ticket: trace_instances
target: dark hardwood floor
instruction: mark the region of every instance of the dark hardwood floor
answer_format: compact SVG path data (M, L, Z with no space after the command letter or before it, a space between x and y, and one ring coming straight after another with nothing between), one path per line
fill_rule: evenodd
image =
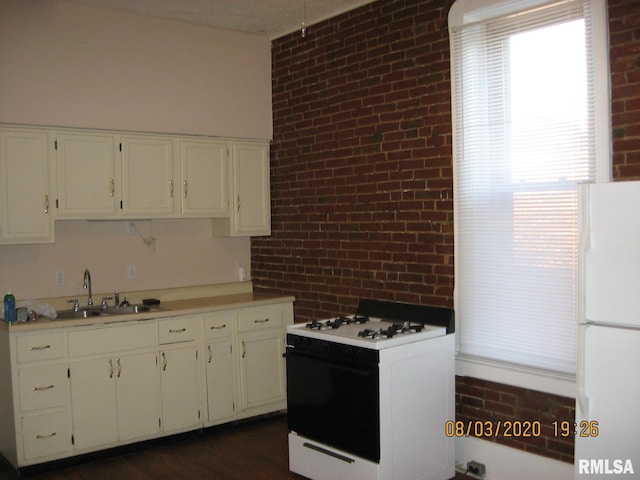
M151 447L138 451L53 469L42 473L34 473L25 477L34 480L188 480L204 479L211 480L271 480L304 479L288 471L286 416L279 416L218 429L210 429L202 434L167 444ZM3 460L0 464L0 480L14 480L21 477ZM456 479L467 478L457 475Z

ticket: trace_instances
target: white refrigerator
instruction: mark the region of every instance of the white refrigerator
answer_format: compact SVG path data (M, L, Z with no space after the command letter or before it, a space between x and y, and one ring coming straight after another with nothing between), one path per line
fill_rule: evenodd
M607 478L640 478L640 181L582 184L579 193L579 246L579 294L578 357L575 438L575 480Z

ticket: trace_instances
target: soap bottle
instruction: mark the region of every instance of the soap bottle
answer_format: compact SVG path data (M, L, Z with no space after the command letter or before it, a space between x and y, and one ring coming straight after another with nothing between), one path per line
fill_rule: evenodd
M13 324L16 320L16 312L15 299L14 295L9 291L4 298L4 319L6 323Z

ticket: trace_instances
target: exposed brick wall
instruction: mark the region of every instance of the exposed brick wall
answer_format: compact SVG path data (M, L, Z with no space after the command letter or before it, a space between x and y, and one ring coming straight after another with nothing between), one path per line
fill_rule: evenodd
M453 283L452 183L449 57L448 37L445 25L444 1L397 1L382 0L309 28L306 39L297 33L272 42L274 133L272 149L272 237L252 240L252 273L256 288L296 295L295 313L298 321L354 312L357 300L363 297L451 306Z
M613 154L614 180L640 180L640 2L632 0L609 0L610 61L611 69L612 98Z
M367 297L448 306L453 306L453 227L449 52L445 13L449 0L381 0L310 27L304 40L297 32L272 42L274 138L271 150L272 212L272 237L252 238L252 275L255 290L295 296L296 322L354 312L358 298ZM609 0L611 46L614 176L615 180L640 179L640 3L636 0ZM466 377L457 378L457 417L466 421L492 418L573 420L573 400ZM500 438L488 440L569 462L573 461L573 439L558 439L547 429L542 437L523 442Z
M553 422L569 421L572 426L575 418L575 403L574 399L496 383L470 377L456 377L456 419L472 436L529 452L567 462L573 463L574 437L563 437L561 428L554 429ZM468 435L465 429L463 436ZM540 422L535 424L526 422Z

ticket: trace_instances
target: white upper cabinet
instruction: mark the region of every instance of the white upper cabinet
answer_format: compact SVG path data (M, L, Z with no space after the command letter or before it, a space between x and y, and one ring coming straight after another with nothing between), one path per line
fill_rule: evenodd
M114 217L118 213L120 192L119 183L119 167L116 162L118 141L116 135L93 133L59 133L56 141L58 169L58 218L69 218L92 219Z
M259 236L271 234L270 182L269 145L268 141L84 130L46 129L17 126L0 126L0 244L48 243L54 241L54 221L68 219L97 220L175 218L212 218L212 234L223 236Z
M228 215L228 207L227 170L229 145L226 141L206 140L184 140L180 141L181 161L181 178L182 214L191 217L219 217Z
M173 216L175 212L176 198L180 193L175 176L173 144L173 139L142 136L122 136L122 143L122 212L127 217L150 218L168 216Z
M232 187L230 192L232 211L228 219L221 221L214 220L213 225L214 234L229 236L258 236L271 234L270 183L270 171L269 146L267 142L236 141L232 143L230 170L228 184Z
M270 235L271 231L270 190L270 172L269 145L262 143L252 143L236 142L233 147L232 164L233 173L234 207L232 218L232 230L231 235Z
M54 241L53 216L51 212L53 199L50 177L50 148L53 144L51 133L43 130L11 129L0 129L0 244L23 243L46 243Z

